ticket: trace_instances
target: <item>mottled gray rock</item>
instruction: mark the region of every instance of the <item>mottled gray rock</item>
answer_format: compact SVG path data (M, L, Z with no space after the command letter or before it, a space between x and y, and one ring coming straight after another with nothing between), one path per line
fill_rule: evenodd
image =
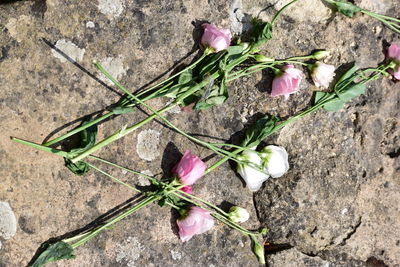
M0 78L1 82L0 111L0 173L1 181L0 200L12 203L13 210L18 216L19 231L10 239L4 242L0 252L1 266L25 266L42 242L84 226L102 214L131 198L132 192L93 171L82 177L75 176L63 166L63 159L11 142L8 137L16 136L40 143L55 129L57 136L78 124L77 118L102 110L119 99L116 94L68 61L62 62L48 43L55 45L63 40L68 48L57 46L102 81L92 61L99 61L133 91L149 83L188 55L187 64L194 56L190 51L198 45L192 40L197 33L192 26L205 20L236 31L245 31L252 15L271 20L277 8L288 1L251 0L219 1L107 1L37 0L0 4ZM225 201L245 207L251 214L251 220L243 225L256 229L261 223L269 228L268 242L293 247L270 257L270 266L317 266L328 263L332 266L356 266L376 261L392 266L399 263L399 171L399 83L380 80L370 84L366 95L355 99L338 113L319 112L301 120L268 139L265 143L283 145L289 151L291 168L285 177L267 181L255 198L227 163L202 179L194 187L195 193L225 207ZM153 204L128 218L90 242L76 250L77 259L58 263L49 266L194 266L257 266L256 258L251 254L249 240L219 224L214 229L183 244L177 239L175 222L177 214L168 209ZM356 60L361 67L373 66L384 59L383 46L385 42L400 41L397 36L369 17L357 15L353 20L334 13L318 1L301 1L279 20L272 40L261 51L272 58L305 55L318 48L326 48L332 52L326 62L337 66ZM272 113L284 118L307 107L316 88L305 78L301 91L286 101L269 97L272 74L267 71L232 82L229 87L230 97L227 103L209 110L187 113L176 109L165 116L188 133L219 138L226 140L253 120L256 113ZM158 123L154 122L97 152L100 156L136 170L148 170L158 177L169 172L187 148L213 163L209 151L192 143ZM159 132L158 156L150 161L140 158L136 150L139 134L142 130ZM147 115L138 111L118 117L99 125L99 140L125 125L131 125ZM359 1L361 6L395 16L400 5L395 0L375 1ZM104 169L128 183L146 185L136 176L100 165ZM150 102L156 108L168 103L167 99Z

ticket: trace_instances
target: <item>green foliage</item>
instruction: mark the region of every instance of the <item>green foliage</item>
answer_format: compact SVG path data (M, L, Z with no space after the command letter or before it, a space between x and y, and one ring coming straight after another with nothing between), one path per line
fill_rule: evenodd
M347 102L356 97L365 93L365 84L355 82L355 80L358 76L356 67L354 64L351 68L343 74L334 87L334 92L329 93L327 92L316 92L314 102L315 105L323 102L327 102L323 106L324 109L328 111L333 112L340 110L344 105Z
M30 265L28 266L35 267L39 267L43 266L48 263L64 259L71 259L75 258L75 255L73 255L73 248L68 244L64 242L60 241L59 242L49 245L50 244L45 244L45 249L34 262Z
M267 115L262 118L258 120L255 124L246 131L246 135L244 140L242 144L242 146L251 147L256 146L269 135L270 135L272 131L275 127L279 121L279 119L275 116L269 116Z
M93 126L87 128L80 132L79 131L79 136L80 140L79 145L75 148L71 149L69 153L68 154L70 158L72 158L76 156L90 148L96 143L96 139L98 128L97 130L97 125L93 125ZM74 163L68 158L64 158L65 164L66 167L75 174L80 176L86 174L90 169L90 167L85 163L81 161ZM84 122L82 125L86 124L88 122Z
M118 106L112 109L113 114L118 115L128 113L133 111L133 108L132 107Z
M252 34L252 46L255 48L261 46L272 38L272 24L268 22L263 22L262 20L255 18L253 18L252 25L253 23Z
M330 2L336 7L338 11L345 15L349 17L353 17L355 13L360 12L362 9L359 7L349 2L345 1L332 1L334 2Z

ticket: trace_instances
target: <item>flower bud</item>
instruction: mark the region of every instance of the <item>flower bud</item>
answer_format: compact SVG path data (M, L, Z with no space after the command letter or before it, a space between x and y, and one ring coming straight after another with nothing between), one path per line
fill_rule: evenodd
M236 206L234 206L229 209L229 213L228 215L230 220L231 220L236 223L242 223L248 220L250 216L247 210L243 208Z
M389 72L396 80L400 80L400 45L398 45L394 43L392 43L388 49L387 54L387 58L389 61Z
M329 88L329 85L332 81L335 75L335 68L333 65L329 65L318 61L313 64L312 64L310 68L311 72L311 77L315 85L319 87Z
M254 57L254 59L258 62L272 62L275 60L273 59L260 54L256 54Z
M266 171L271 177L276 178L280 177L288 171L289 167L288 159L288 155L285 149L282 147L271 145L264 147L261 153L261 157L263 161L263 165Z
M314 52L312 55L314 59L319 60L323 59L328 56L329 56L329 51L325 50L321 50Z
M260 264L265 264L264 247L264 246L258 243L257 239L253 236L251 236L251 238L253 242L253 251L255 255L256 255L258 259Z
M264 172L259 170L256 168L249 166L249 164L245 164L239 163L237 169L238 173L239 173L246 183L249 189L254 192L260 189L263 182L268 179L269 175ZM241 156L237 159L248 162L262 169L262 161L258 153L250 149L242 152Z

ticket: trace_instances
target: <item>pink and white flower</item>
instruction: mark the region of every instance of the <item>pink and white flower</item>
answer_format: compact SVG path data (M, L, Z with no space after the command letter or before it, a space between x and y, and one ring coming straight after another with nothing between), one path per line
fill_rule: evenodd
M298 91L299 89L300 83L302 79L302 73L299 69L295 69L293 65L286 65L281 69L280 73L277 74L273 81L272 86L271 97L275 97L283 95L285 96L285 100L287 100L290 94L292 94Z
M395 79L400 80L400 46L394 43L392 43L388 49L387 54L387 59L395 63L395 67L391 70L389 71Z
M173 168L172 173L177 176L181 184L189 186L193 184L200 178L203 176L207 166L198 156L192 155L190 151L187 150L178 164ZM192 188L188 188L189 193Z
M195 206L193 206L188 210L187 215L177 220L177 224L179 229L179 235L182 242L185 242L191 239L194 235L201 234L211 229L214 225L214 221L212 217L209 212L205 210Z
M214 25L205 23L201 26L204 28L204 32L201 39L201 44L205 46L207 46L213 48L215 52L218 52L228 48L230 45L232 37L232 35L229 29L220 29Z
M329 88L329 85L332 81L335 75L335 66L327 64L317 61L312 65L311 70L311 77L315 85L319 87Z

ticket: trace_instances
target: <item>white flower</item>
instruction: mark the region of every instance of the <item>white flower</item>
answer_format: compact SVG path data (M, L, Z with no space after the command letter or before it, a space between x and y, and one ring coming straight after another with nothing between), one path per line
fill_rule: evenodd
M264 148L261 152L261 156L265 170L271 177L276 178L280 177L286 173L288 171L289 167L288 159L288 155L285 149L285 148L277 146L271 145L269 145Z
M311 73L312 81L313 79L315 85L319 87L323 87L328 88L335 75L335 68L333 65L329 65L318 61L311 67Z
M260 189L263 182L269 178L269 175L257 169L258 168L251 167L247 164L240 164L239 162L237 170L246 183L248 188L252 191L256 191ZM246 150L242 152L241 157L238 157L239 160L246 161L254 165L252 166L257 166L262 169L262 161L258 153L252 150Z
M248 220L250 216L250 215L246 209L236 206L234 206L229 209L229 215L228 213L230 220L231 220L236 223L242 223Z

